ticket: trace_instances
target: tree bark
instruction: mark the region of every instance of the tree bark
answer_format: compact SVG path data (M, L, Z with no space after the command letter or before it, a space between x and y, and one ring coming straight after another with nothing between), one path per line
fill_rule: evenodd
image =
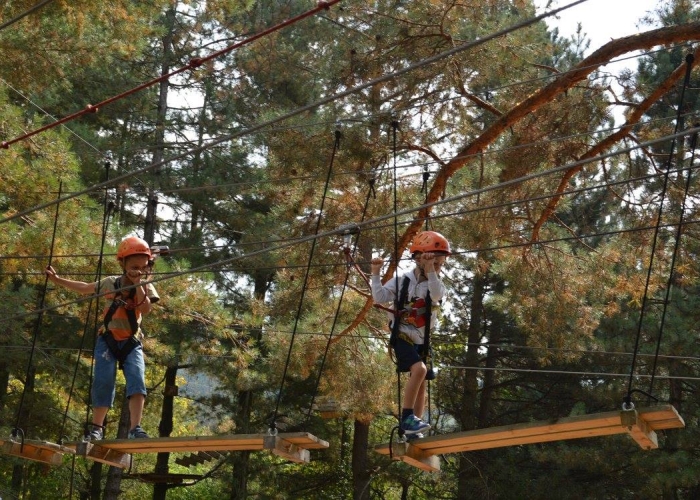
M120 485L123 473L122 469L118 467L114 467L110 466L108 471L103 500L117 500L121 492ZM124 394L121 401L120 416L118 424L117 438L124 439L128 437L130 415L129 411L128 400Z
M476 368L479 364L479 345L481 340L483 319L484 301L486 282L484 275L479 273L475 275L473 282L473 288L470 306L471 317L467 332L467 349L464 360L464 366L468 368ZM474 369L465 369L463 376L463 392L459 418L462 431L471 430L476 428L479 413L477 408L478 394L478 371ZM470 475L463 472L457 475L457 498L470 498ZM459 463L461 471L467 470L471 467L473 459L460 454Z
M159 431L159 437L170 437L174 424L174 399L176 392L176 379L178 368L177 364L174 366L170 366L166 369L165 378L165 387L161 417L158 429ZM155 473L163 475L169 473L169 467L168 465L170 454L169 452L161 452L157 454L157 459L155 467ZM153 496L153 500L165 500L169 487L168 483L157 483L154 485Z
M352 466L353 488L353 500L369 500L370 496L370 490L369 486L371 479L369 468L368 452L369 446L369 432L370 424L355 419L354 424L354 435L352 447Z

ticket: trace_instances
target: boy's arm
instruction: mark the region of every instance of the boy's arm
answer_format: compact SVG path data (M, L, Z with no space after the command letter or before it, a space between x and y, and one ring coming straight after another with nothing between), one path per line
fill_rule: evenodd
M95 293L95 289L96 283L89 283L71 280L59 277L56 272L51 266L47 266L45 273L50 281L55 284L77 292L83 295L89 295Z
M380 258L373 258L371 262L371 288L373 300L377 303L383 304L393 302L395 298L395 286L396 278L392 278L386 285L382 285L379 274L384 261Z

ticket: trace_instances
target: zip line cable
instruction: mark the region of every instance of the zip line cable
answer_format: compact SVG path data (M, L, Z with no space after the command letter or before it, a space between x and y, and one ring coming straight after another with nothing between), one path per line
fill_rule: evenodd
M656 218L657 224L653 234L650 255L641 307L633 352L637 352L641 340L644 321L649 298L649 292L655 260L655 256L663 213L663 209L666 197L675 148L678 137L674 134L666 162L660 201ZM675 128L674 132L678 132L683 122L680 117L685 99L685 91L689 84L694 56L690 55L686 59L686 74L679 98ZM631 364L627 392L623 399L623 408L633 408L632 399L633 387L633 376L636 364L636 356L633 356ZM661 322L656 344L660 344L662 336L667 303L664 303ZM680 232L678 232L674 255L673 262L675 265L675 258ZM671 268L669 281L673 278L673 268ZM697 133L697 129L688 135L692 137ZM645 393L650 398L654 397L649 393Z
M159 189L159 193L166 194L189 193L203 191L225 189L248 186L253 186L282 183L288 183L294 181L305 181L322 179L321 175L301 175L297 176L253 181L243 181L239 182L165 189ZM460 155L451 159L466 159L484 155L501 154L530 147L554 144L560 141L591 136L598 133L611 132L625 128L627 125L598 129L594 132L586 132L561 136L545 140L530 142L507 147L490 149L477 154ZM370 173L382 173L388 169L379 168L366 171L351 170L335 172L334 177L345 175L349 176L366 175ZM441 165L439 161L413 162L401 164L401 169L420 168L424 169L433 165ZM671 117L663 117L646 121L637 125L642 127L674 119ZM407 173L399 177L403 179L415 177L420 173ZM694 113L688 113L684 116L694 116ZM64 194L71 193L64 190ZM0 255L0 259L5 258Z
M1 82L6 86L16 93L30 104L36 108L44 114L52 119L57 120L57 118L52 115L47 111L28 97L21 92L4 79L0 78L0 82ZM102 152L92 144L82 137L72 129L64 125L63 124L63 128L67 131L73 136L86 145L91 149L96 152L100 154L100 156L105 156Z
M494 343L487 342L479 343L457 341L451 339L449 334L437 334L436 336L442 345L474 346L484 348L492 347L504 350L515 350L540 351L560 353L631 357L635 354L630 351L612 351L585 349L578 349L547 347L512 344ZM76 351L80 353L90 354L93 350L82 347L62 347L40 346L36 348L40 353L44 351L67 352ZM658 354L659 359L700 363L700 356ZM349 334L348 337L371 341L386 341L385 335ZM194 353L189 355L193 358L216 359L223 359L236 358L236 356L223 354L219 355ZM282 330L274 328L258 328L249 330L262 330L268 334L291 334L291 331ZM315 332L297 331L296 335L328 337L330 334L322 332ZM3 349L18 351L29 350L31 346L9 345L4 345ZM637 358L653 358L657 354L649 353L638 353ZM51 365L56 372L62 370L64 366L57 364ZM51 356L46 354L47 361L51 362ZM74 315L69 317L76 318Z
M669 139L681 137L700 131L700 125L684 131L641 143L634 146L612 153L607 153L562 165L543 172L539 172L512 179L493 185L473 190L425 204L403 209L396 214L391 213L376 217L357 224L360 229L388 220L400 215L409 215L425 209L489 192L506 187L515 185L547 175L564 171L580 165L599 161L609 157L667 141ZM150 282L154 283L201 271L210 270L243 259L299 245L316 239L342 235L346 228L337 228L316 234L300 237L294 240L280 243L275 245L241 255L228 258L212 263L202 265L183 271L173 272L164 277L152 279ZM54 310L66 305L85 301L89 299L106 295L109 292L103 292L87 297L82 297L73 301L42 309L42 312ZM12 316L7 318L0 318L0 324L7 321L19 319L37 314L38 310ZM521 245L533 245L532 241ZM127 286L125 291L136 286ZM107 183L102 183L103 187Z
M288 351L284 367L275 407L273 415L270 421L270 431L274 433L277 429L276 422L281 401L284 384L286 376L291 359L297 327L301 316L309 278L311 266L315 251L317 239L315 237L311 242L311 247L304 278L302 283L297 312L295 316L294 324ZM329 164L326 181L317 217L317 221L314 234L318 234L323 218L325 214L324 210L335 157L340 144L341 134L340 130L336 130L334 143Z
M89 113L96 113L98 109L130 95L138 92L186 71L195 70L205 63L210 61L256 40L329 8L342 0L320 0L316 7L296 16L286 20L241 41L204 57L191 59L187 65L160 76L122 93L102 101L95 105L88 104L84 109L60 119L52 123L8 141L0 143L1 148L8 149L10 145L29 138L39 133L57 126ZM153 168L163 164L160 162L149 167Z
M23 414L25 398L28 386L33 387L34 382L30 381L34 376L32 373L34 356L37 340L42 327L43 312L37 314L32 340L30 353L27 366L25 379L21 395L14 427L12 431L12 436L16 438L21 433L22 444L24 441L24 431L19 427ZM57 226L60 203L56 204L54 223L50 246L49 259L48 263L50 267L56 238ZM39 304L39 310L44 309L48 280L48 275L46 275L40 295ZM62 180L59 184L59 193L58 197L60 198L62 186Z
M359 85L331 95L301 107L238 132L215 139L203 145L161 161L122 175L105 182L71 194L61 199L62 202L122 181L132 177L158 168L171 162L199 153L219 144L251 134L257 131L332 102L374 86L466 50L482 45L487 42L501 37L557 14L578 4L586 2L588 0L577 0L567 5L521 22L478 39L447 50L371 80ZM0 220L0 224L16 219L38 210L52 206L55 202L49 202L27 209L23 210Z
M205 185L159 190L161 194L173 194L225 189L238 187L263 185L322 179L317 174L273 179L209 185ZM461 155L455 156L452 160L460 160L478 157L482 158L485 155L506 153L529 147L552 144L562 140L592 136L592 132L578 133L551 139L526 143L508 147L492 149L476 154ZM414 162L402 164L401 169L424 168L440 163L436 161ZM352 176L363 175L374 172L382 173L388 169L380 168L375 170L363 171L336 171L335 176L344 175ZM645 126L674 119L673 117L663 117L636 124L636 126ZM630 125L627 124L598 130L593 133L609 132L622 129ZM403 179L410 179L419 175L419 173L407 173L399 177ZM682 116L695 116L695 113L688 112ZM1 255L0 259L15 258ZM169 222L177 222L176 219Z
M445 369L456 369L465 370L488 371L513 372L518 373L539 373L549 375L573 375L581 377L595 378L602 377L614 377L627 378L630 374L622 373L592 372L582 371L551 370L541 369L525 369L501 367L477 367L463 366L447 365L440 368ZM672 380L700 381L700 377L694 376L685 376L657 375L656 379ZM637 374L633 377L641 379L647 379L653 376L650 374Z
M357 117L349 117L333 120L327 120L315 122L308 124L298 124L281 127L269 128L268 133L304 128L323 126L340 122L361 122L383 116L383 112L376 114L367 114ZM563 76L575 70L569 70L553 74L549 74L543 77L520 81L478 92L477 95L482 93L491 94L517 86L551 79ZM0 78L0 81L11 89L46 116L56 120L58 119L6 81ZM254 182L232 184L222 184L215 186L207 186L188 188L181 188L162 190L161 193L185 192L200 189L208 189L251 184L257 184ZM670 47L611 60L610 64L626 60L639 58L667 51L684 45L672 45ZM492 150L483 153L490 153L554 142L557 138L544 141L537 141L507 148ZM100 155L105 155L98 149L71 129L64 125L65 129ZM466 98L460 94L442 99L432 104L437 104L454 100ZM423 107L424 103L402 108L402 111ZM592 134L589 131L584 134L573 134L562 138L573 138ZM317 179L319 176L299 176L295 179ZM647 121L640 125L652 123L656 121L669 119L667 118L660 118ZM609 131L622 128L622 126L605 129ZM286 180L279 180L265 182L286 182ZM587 68L592 68L600 65L591 65ZM357 174L356 170L348 173ZM413 166L420 166L424 164L416 164ZM436 162L427 162L428 165ZM597 78L607 78L601 76Z
M481 206L457 211L437 213L430 216L430 219L450 218L460 215L472 214L494 209L516 206L521 203L546 200L558 194L547 194L538 196L523 198L502 203ZM566 196L576 194L638 182L650 180L665 175L662 173L654 173L577 189L569 189L560 194ZM550 239L537 239L538 244L542 244L580 239L642 231L654 228L656 226L643 226L635 228L619 229L603 232L576 235L572 238L566 237ZM208 245L195 247L169 248L169 255L197 251L215 250L229 247L229 245ZM467 250L463 252L454 251L455 254L497 250L520 247L531 242L488 247ZM268 245L285 241L297 241L296 237L272 240L259 240L251 242L239 243L236 247ZM27 255L0 256L0 260L13 260L44 259L48 256L41 254ZM100 254L90 253L82 253L80 254L54 254L53 259L91 257L96 257ZM700 163L698 165L674 169L669 172L677 174L687 171L692 171L700 168ZM44 274L44 273L22 272L0 272L0 275L9 276ZM286 265L273 267L260 267L256 269L293 269L299 265ZM314 267L335 267L345 264L315 264ZM391 225L374 225L370 230L380 230ZM684 221L683 225L690 225L700 222L699 220ZM86 276L88 273L67 273L71 276ZM662 228L677 227L676 224L669 223L661 226ZM154 272L153 275L170 274ZM107 253L103 255L114 256L114 253ZM402 223L409 224L413 221Z
M20 14L1 24L0 25L0 30L4 29L19 21L25 17L42 8L46 5L52 2L54 0L43 0L37 4Z

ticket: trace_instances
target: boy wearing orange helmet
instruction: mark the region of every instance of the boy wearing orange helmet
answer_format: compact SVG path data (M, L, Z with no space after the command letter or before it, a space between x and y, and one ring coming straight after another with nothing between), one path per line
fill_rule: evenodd
M440 271L451 251L448 240L439 233L432 231L423 231L415 237L410 248L411 253L416 265L414 269L399 277L394 277L382 286L379 274L384 263L381 258L373 258L371 262L371 285L373 300L378 303L395 303L395 313L389 313L391 334L390 344L395 352L398 372L410 372L409 379L405 387L400 427L408 439L423 437L423 433L429 429L430 425L421 419L425 405L426 379L434 378L432 371L427 369L425 361L429 355L429 347L425 344L430 331L437 323L437 308L431 305L441 301L445 295L445 287L439 277Z
M50 265L45 269L49 280L56 284L85 295L108 292L105 297L111 300L111 304L104 309L104 325L95 343L92 393L93 417L91 430L86 437L92 441L102 439L105 419L108 411L114 401L117 364L123 370L126 381L126 393L129 403L131 428L128 438L148 438L147 433L140 427L146 395L144 357L140 340L142 333L140 327L142 316L149 313L152 305L158 301L159 297L153 285L147 281L153 265L153 257L150 247L143 239L136 237L127 237L118 245L117 258L123 271L122 276L109 276L97 282L89 283L61 278Z

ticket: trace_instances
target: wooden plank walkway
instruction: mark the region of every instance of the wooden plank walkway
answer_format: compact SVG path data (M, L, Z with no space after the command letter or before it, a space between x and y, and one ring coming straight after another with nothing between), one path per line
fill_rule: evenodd
M75 452L68 447L54 443L43 441L25 439L23 442L10 439L11 440L0 441L0 450L3 454L51 465L61 465L63 456L66 453L71 454Z
M670 404L648 408L619 411L554 419L550 421L525 423L433 436L406 443L385 443L375 447L375 451L384 454L391 454L393 459L405 461L425 470L439 470L439 463L428 459L436 455L522 445L580 438L604 436L627 433L644 449L658 448L656 431L684 427L686 423Z
M71 442L64 445L86 458L124 468L128 466L129 454L169 452L245 451L269 450L274 454L295 462L308 462L310 458L309 449L328 449L329 443L303 431L295 433L280 433L276 435L264 434L247 434L212 436L192 436L138 439L123 439L103 440L92 442Z

